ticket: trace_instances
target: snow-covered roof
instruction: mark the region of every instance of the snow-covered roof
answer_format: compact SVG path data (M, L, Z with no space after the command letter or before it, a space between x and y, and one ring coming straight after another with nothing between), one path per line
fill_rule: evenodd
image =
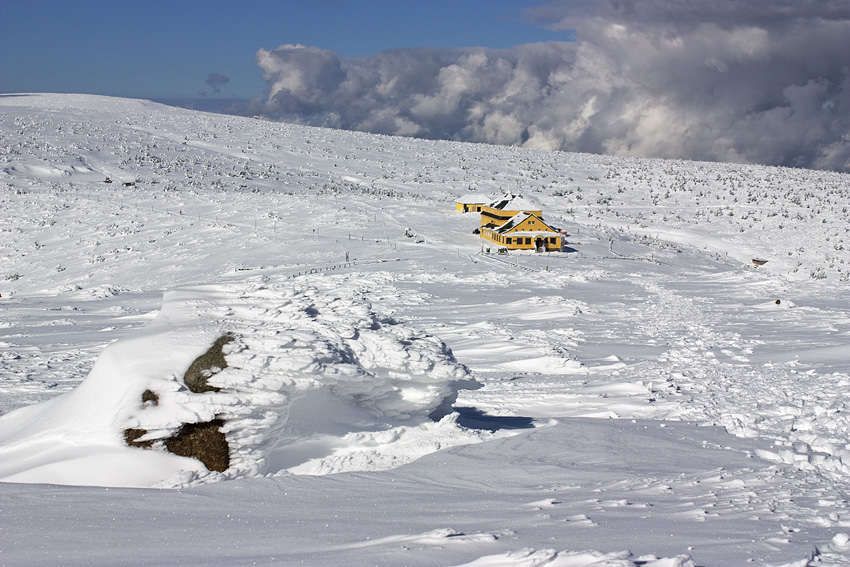
M549 226L536 215L526 212L520 212L512 217L504 224L494 229L498 234L505 234L513 230L518 226L529 218L533 218L540 222L542 226L548 228L548 230L520 231L524 233L543 233L550 234L550 231L554 231L555 229Z
M462 196L457 199L456 202L462 204L478 204L489 203L492 198L484 194L478 193L470 193Z
M532 210L537 211L541 210L539 206L526 200L522 196L510 194L507 194L487 204L491 208L502 210Z

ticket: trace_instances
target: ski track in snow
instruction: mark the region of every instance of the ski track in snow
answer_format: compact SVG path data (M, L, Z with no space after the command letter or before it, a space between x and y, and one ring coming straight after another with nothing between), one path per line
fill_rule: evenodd
M835 566L850 564L850 408L850 302L846 175L765 167L603 157L379 137L182 111L145 102L70 95L2 97L0 168L0 303L0 434L15 437L22 413L72 398L99 360L143 341L176 305L184 313L164 341L175 349L165 359L161 407L135 409L97 434L136 425L164 435L180 425L179 415L227 416L232 466L222 474L170 459L171 477L145 476L142 458L166 458L165 453L122 447L118 436L100 458L137 463L138 485L183 486L183 491L145 492L150 508L134 504L133 490L111 489L118 502L140 513L109 524L111 500L95 489L4 484L2 522L8 537L0 550L6 564L115 564L125 548L139 554L161 533L142 527L164 513L189 520L203 513L224 550L188 543L182 555L151 554L151 564L239 565L293 563L615 566L766 565ZM472 231L479 219L455 213L452 200L467 189L497 195L511 190L540 203L547 220L567 230L572 253L488 257ZM226 394L202 399L180 390L173 377L224 331L239 337L227 351L228 368L213 377ZM453 414L436 423L425 416L441 398L430 387L434 367L442 368L436 388L465 377L464 365L483 388L460 391ZM45 481L60 482L69 469L53 456L58 445L29 445L19 436L15 455L43 456ZM85 542L88 525L110 535L99 551L50 540L50 533ZM261 529L287 528L282 547L250 537ZM25 458L0 464L25 476ZM182 529L179 521L165 520L164 530Z

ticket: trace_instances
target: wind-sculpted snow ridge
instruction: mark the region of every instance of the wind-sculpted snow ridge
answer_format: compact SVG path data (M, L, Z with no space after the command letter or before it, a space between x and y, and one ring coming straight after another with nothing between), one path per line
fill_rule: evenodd
M278 473L290 469L316 473L394 468L442 447L479 441L487 435L458 427L450 408L459 388L478 387L442 341L377 314L357 290L322 289L308 284L266 285L258 280L244 283L187 287L166 293L162 310L154 321L131 336L110 345L98 359L87 379L74 391L41 404L23 408L0 419L0 480L76 484L180 486L195 482ZM209 442L224 447L223 462L207 455ZM194 438L189 434L205 428L214 437Z

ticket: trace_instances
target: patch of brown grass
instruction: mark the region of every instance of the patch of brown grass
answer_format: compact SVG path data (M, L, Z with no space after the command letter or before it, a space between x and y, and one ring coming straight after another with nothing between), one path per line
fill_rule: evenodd
M140 441L136 440L148 433L143 429L129 428L124 431L124 437L125 441L128 446L148 449L152 447L154 440Z
M215 419L208 422L200 423L184 424L176 434L164 440L165 448L173 454L200 460L210 471L224 472L230 465L229 445L225 435L220 429L224 424L224 420ZM151 449L156 440L137 441L148 432L144 429L130 428L124 430L124 438L127 446L147 449Z
M200 460L209 470L223 472L230 466L230 455L229 446L225 434L220 430L226 421L220 419L214 419L208 422L183 424L177 432L170 437L161 440L169 453ZM234 340L234 335L227 333L217 339L205 353L194 360L184 375L184 382L192 393L217 392L221 389L208 384L208 379L228 366L223 351L223 347ZM148 449L152 448L156 440L138 441L141 437L147 434L146 430L138 428L129 428L124 430L124 438L127 446ZM142 406L156 406L160 403L158 394L148 389L141 394Z
M154 392L148 389L143 392L141 397L143 406L149 402L154 406L158 405L159 401L159 396Z
M230 466L229 446L225 434L219 430L224 425L224 421L218 418L208 422L202 423L186 424L173 436L165 441L165 446L171 453L200 460L209 470L223 472Z
M217 393L221 389L214 386L208 385L208 379L213 375L228 367L223 351L223 346L234 340L234 336L228 333L218 338L213 344L208 351L194 360L185 374L183 380L189 390L195 393L200 393L212 391Z

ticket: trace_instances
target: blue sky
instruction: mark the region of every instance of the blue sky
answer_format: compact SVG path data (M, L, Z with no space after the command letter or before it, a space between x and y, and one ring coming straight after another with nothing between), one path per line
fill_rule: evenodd
M144 98L197 97L206 92L208 104L191 105L300 123L385 134L522 146L532 148L620 155L754 163L850 171L850 0L241 0L0 0L0 92L68 92ZM212 99L249 98L250 102L236 105Z
M505 48L524 43L571 39L568 31L551 31L524 18L524 9L542 3L521 0L245 0L1 0L0 5L0 92L72 92L144 97L195 96L202 90L213 96L213 89L204 82L212 72L230 78L217 96L254 96L266 87L254 58L258 48L273 49L282 44L303 44L329 50L346 57L369 56L386 49L418 47L476 47Z

